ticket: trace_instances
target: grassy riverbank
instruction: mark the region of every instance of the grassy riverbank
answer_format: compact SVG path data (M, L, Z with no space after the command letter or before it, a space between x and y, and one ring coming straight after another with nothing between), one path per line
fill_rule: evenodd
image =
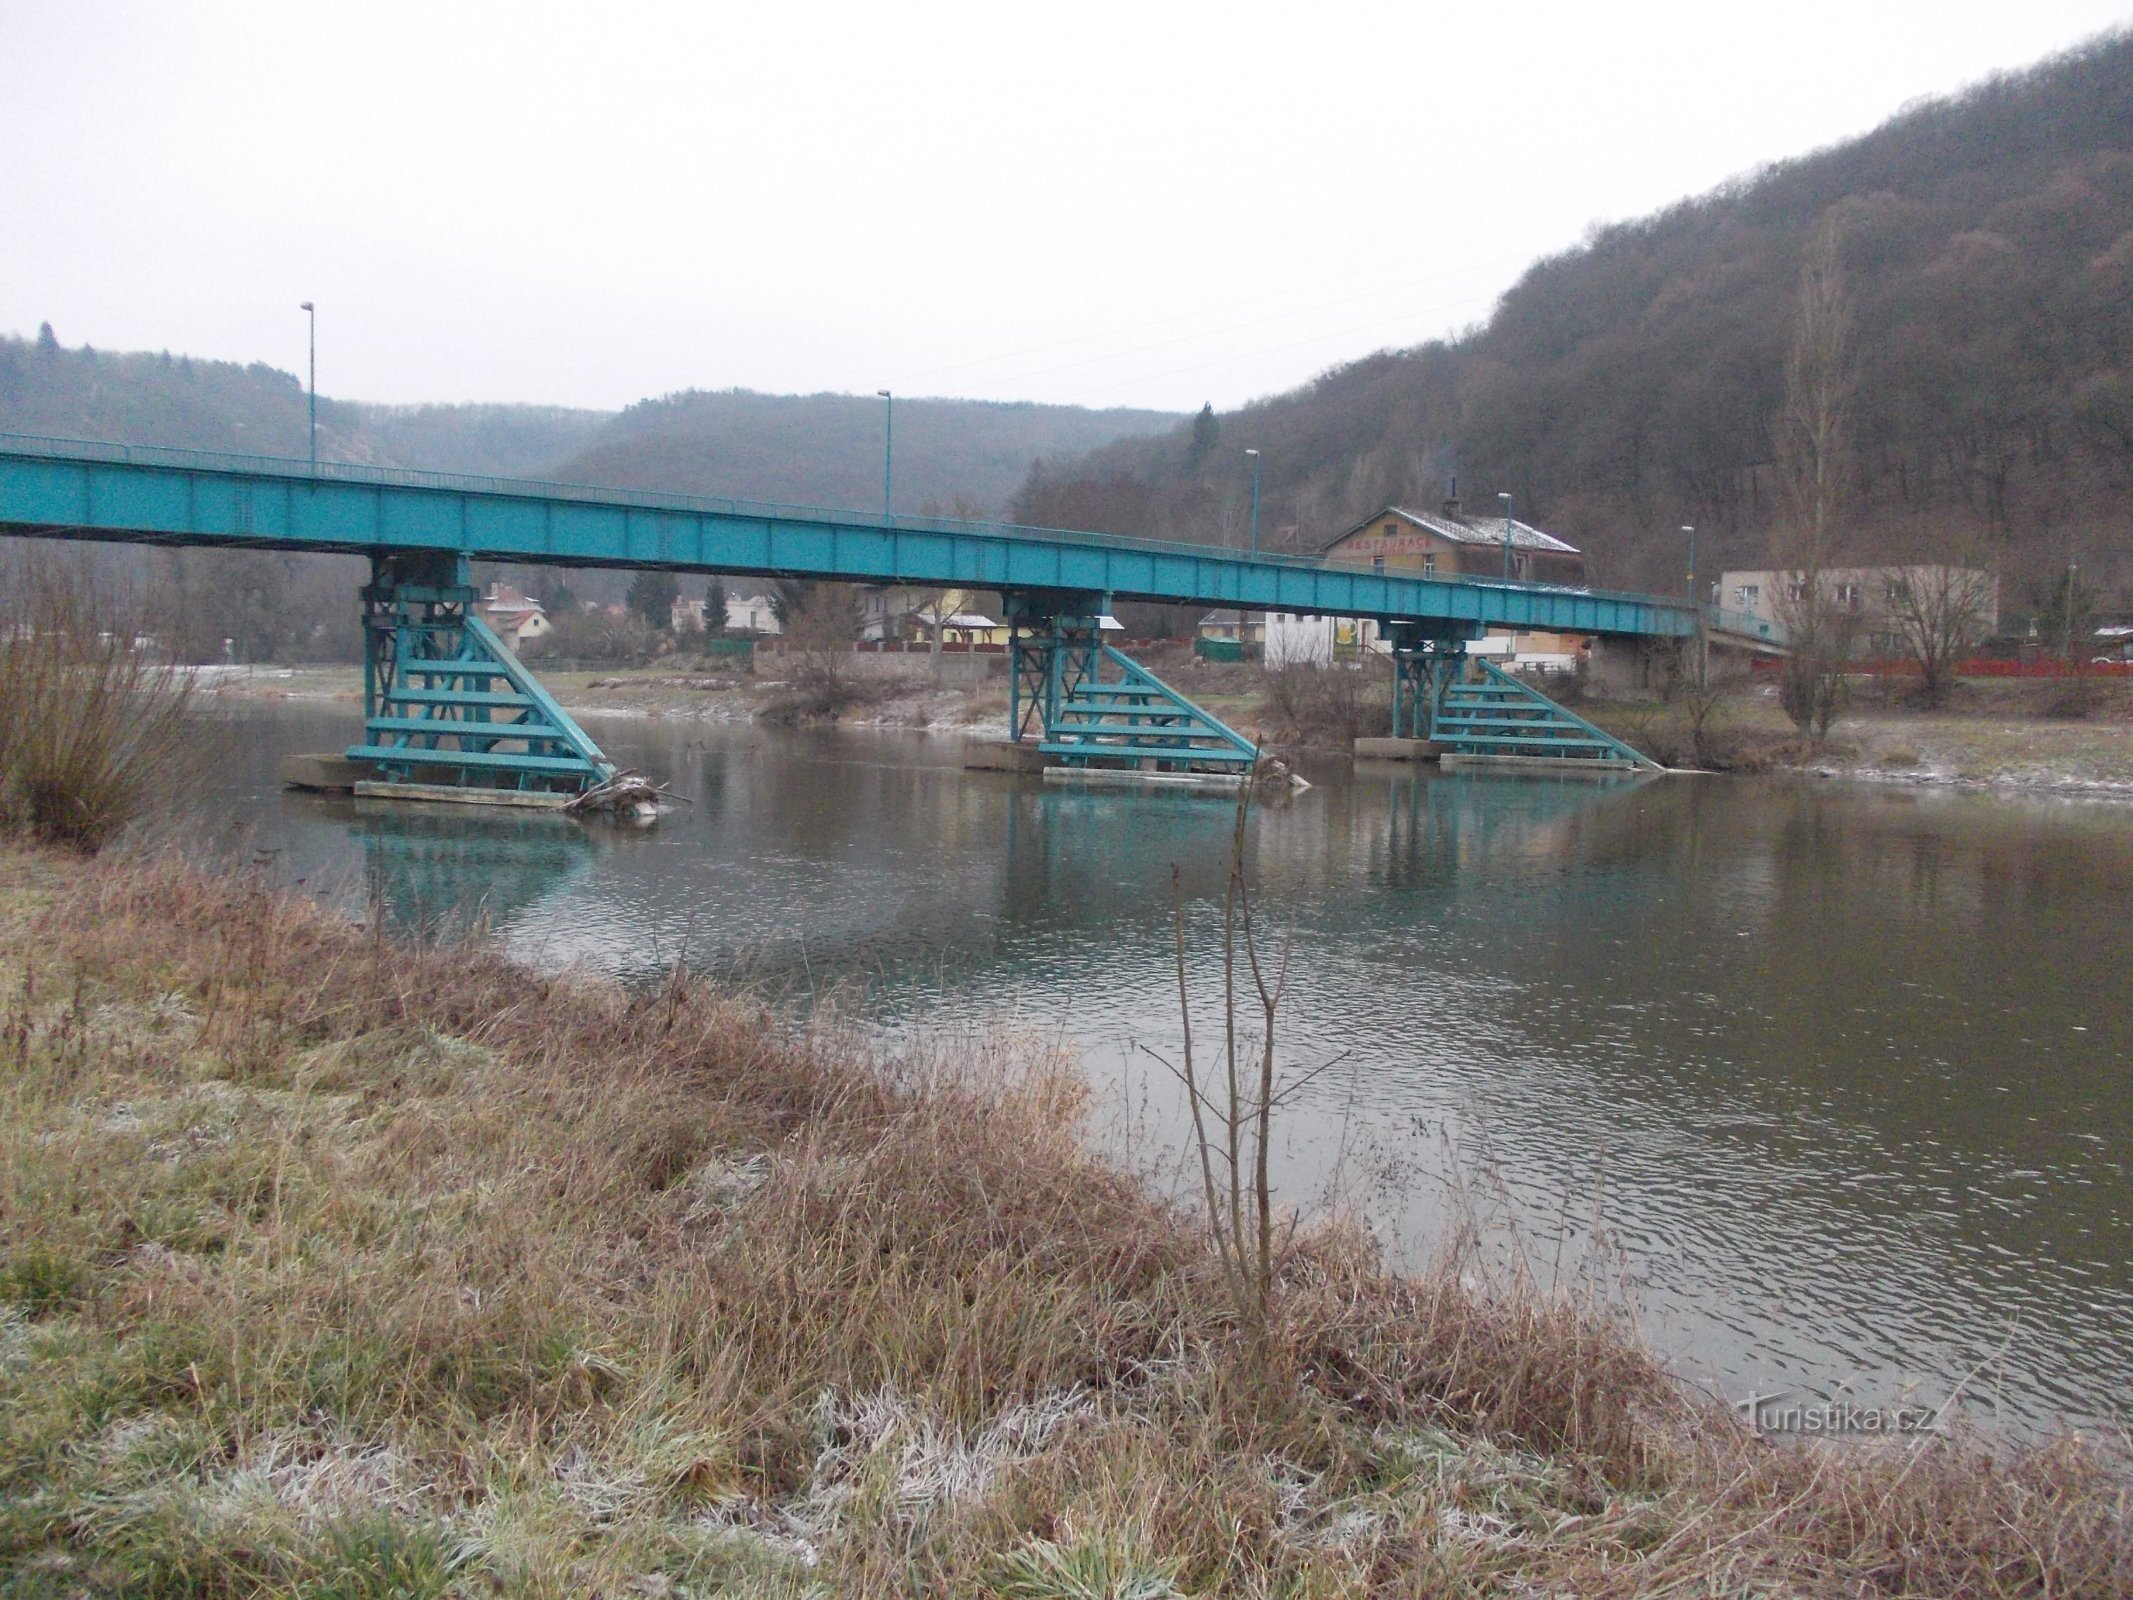
M2072 1444L1997 1461L1954 1441L1857 1451L1770 1447L1674 1385L1604 1311L1440 1273L1415 1282L1382 1274L1358 1237L1322 1229L1286 1261L1263 1334L1246 1330L1198 1228L1079 1146L1071 1076L990 1048L885 1061L833 1029L800 1032L709 986L678 980L646 994L529 974L480 951L404 948L253 882L173 866L9 851L0 860L0 1586L21 1595L1174 1595L2123 1594L2133 1579L2125 1485Z

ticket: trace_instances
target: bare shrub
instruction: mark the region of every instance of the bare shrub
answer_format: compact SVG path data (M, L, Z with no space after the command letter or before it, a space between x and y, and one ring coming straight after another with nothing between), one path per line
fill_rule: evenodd
M1371 691L1370 675L1341 663L1326 668L1294 664L1267 670L1263 682L1263 705L1281 743L1342 747L1386 724L1389 714L1385 700Z
M94 587L81 567L46 558L18 555L7 578L5 605L0 607L0 827L90 853L102 847L146 809L157 783L176 780L184 753L204 738L205 730L190 716L191 679L156 655L146 631L156 607Z
M854 659L853 640L855 610L849 585L813 583L798 587L787 607L781 664L787 687L766 697L758 713L767 721L786 723L830 721L849 710L883 699L896 686L863 676Z
M637 665L649 662L659 651L663 639L635 611L599 609L560 609L552 618L548 632L524 642L517 653L529 659L578 660Z
M2054 678L2040 703L2040 713L2045 717L2057 720L2083 720L2094 714L2104 700L2103 686L2098 675L2077 668L2063 676Z

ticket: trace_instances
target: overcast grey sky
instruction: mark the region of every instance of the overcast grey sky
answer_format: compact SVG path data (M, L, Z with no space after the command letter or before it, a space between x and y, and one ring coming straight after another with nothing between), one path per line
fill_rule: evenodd
M2129 0L1796 0L1782 7L1620 0L1615 4L998 4L303 4L0 0L0 330L27 334L48 318L67 344L174 350L302 370L305 298L318 301L322 391L373 400L513 400L609 406L684 387L912 393L1170 407L1225 406L1291 386L1336 362L1478 322L1529 260L1575 243L1592 222L1634 216L1750 168L1865 131L1917 96L1946 93L2133 19Z

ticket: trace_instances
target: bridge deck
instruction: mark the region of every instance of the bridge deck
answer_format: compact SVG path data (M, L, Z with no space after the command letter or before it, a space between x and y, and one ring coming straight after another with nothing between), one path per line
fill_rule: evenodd
M494 560L1019 590L1058 590L1136 600L1425 622L1509 626L1625 636L1688 637L1699 625L1693 607L1652 596L1478 579L1373 572L1302 557L1245 554L1203 546L1054 530L322 463L314 471L302 462L0 434L0 533L363 554L434 548Z

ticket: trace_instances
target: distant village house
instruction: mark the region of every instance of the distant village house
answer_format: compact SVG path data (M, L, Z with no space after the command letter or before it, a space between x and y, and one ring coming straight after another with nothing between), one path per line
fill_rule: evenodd
M1586 560L1575 546L1524 523L1508 518L1468 517L1454 492L1434 514L1390 505L1327 542L1320 553L1328 564L1364 567L1371 571L1502 579L1507 573L1512 580L1580 586L1587 582Z
M1324 562L1384 573L1477 580L1510 580L1581 587L1589 581L1586 561L1578 547L1515 518L1468 515L1457 496L1455 483L1436 513L1389 505L1323 545ZM1472 646L1473 654L1495 658L1505 665L1538 670L1571 670L1591 646L1586 635L1495 629ZM1345 647L1352 635L1362 649L1382 649L1376 623L1365 620L1358 628L1338 627L1335 639Z
M771 597L762 593L743 594L728 592L724 600L725 628L730 633L744 633L768 636L782 634L783 627Z
M509 584L492 582L482 597L474 602L473 610L511 649L517 650L523 642L541 637L549 632L551 625L541 601L528 596Z
M938 630L943 648L1005 647L1008 637L1007 626L974 606L972 592L959 589L940 590L903 585L886 585L863 588L858 599L859 638L864 643L879 645L932 646Z

